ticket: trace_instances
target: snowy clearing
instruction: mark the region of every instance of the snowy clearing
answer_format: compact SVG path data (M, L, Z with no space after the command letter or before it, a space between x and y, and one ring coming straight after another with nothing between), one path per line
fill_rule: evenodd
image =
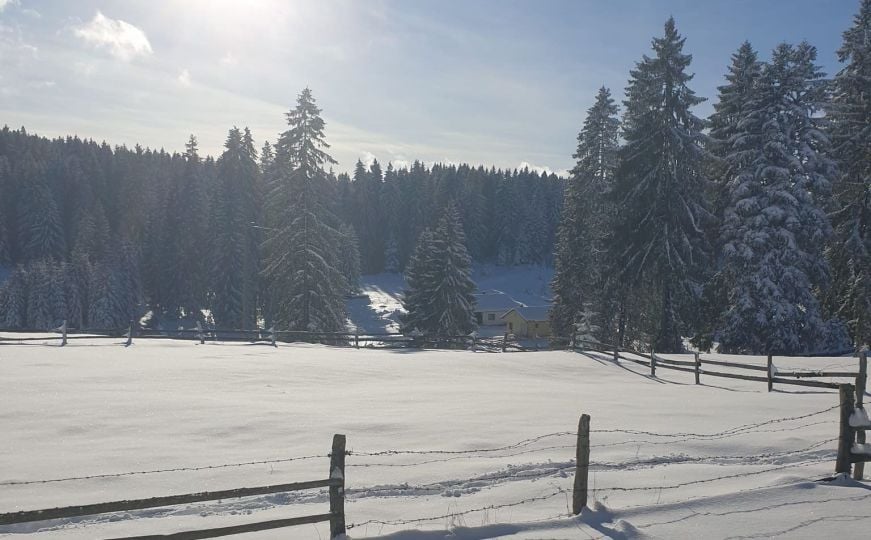
M126 350L115 342L81 340L62 348L37 344L0 347L4 388L0 403L0 512L23 510L327 478L327 454L334 432L348 436L346 517L351 538L429 539L534 538L769 538L866 537L871 531L869 484L847 481L838 485L814 482L833 473L838 426L837 393L797 388L767 393L764 384L707 377L701 386L692 385L692 374L663 371L653 380L635 365L616 365L598 356L558 352L489 354L460 351L358 350L309 345L278 346L141 340ZM84 539L173 532L326 512L328 498L322 490L3 527L0 537ZM577 422L581 412L591 414L591 510L576 518L569 517ZM17 482L307 457L295 461L30 484ZM251 538L328 538L327 523L258 533ZM855 359L779 359L778 368L855 368ZM382 451L494 450L452 454L441 453L365 455Z

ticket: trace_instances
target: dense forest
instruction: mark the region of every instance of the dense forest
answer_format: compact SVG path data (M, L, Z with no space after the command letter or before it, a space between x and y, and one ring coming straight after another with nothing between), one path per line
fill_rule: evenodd
M148 313L147 325L176 325L180 318L199 319L226 328L251 328L263 324L303 330L339 330L345 323L343 295L353 293L360 273L406 272L406 329L464 333L473 329L470 262L555 264L553 322L557 334L671 352L685 350L688 339L698 347L738 353L802 353L858 347L871 343L871 0L864 0L838 54L843 67L830 79L817 66L817 51L810 43L780 44L764 60L747 41L736 48L707 120L692 112L704 99L692 90L691 58L672 18L632 70L621 105L606 87L599 91L578 136L575 167L567 179L521 170L415 163L407 169L358 162L352 175L334 173L320 112L309 89L302 91L287 118L288 130L258 148L249 129L230 128L222 155L203 158L192 135L183 154L69 138L52 140L5 128L0 134L0 262L10 273L0 292L0 328L52 328L63 320L78 328L117 328Z
M281 228L286 239L293 233L299 213L292 200L309 182L292 187L297 156L285 155L295 150L287 132L271 144L255 145L251 132L230 128L223 153L216 158L202 156L192 135L183 154L140 148L115 147L73 137L52 140L5 127L0 133L0 267L5 267L9 276L0 294L0 328L54 328L64 319L74 328L120 328L150 311L153 324L175 324L179 318L202 319L202 309L211 314L211 322L222 327L250 328L260 323L289 322L288 318L274 320L276 291L292 285L269 273L268 259L280 238L270 240L272 230ZM469 252L476 262L551 264L565 179L524 170L505 171L480 167L414 163L408 168L383 167L377 160L367 167L359 160L352 175L314 172L329 228L338 234L323 245L335 245L336 265L348 284L340 293L352 291L359 273L403 272L423 229L436 225L446 204L455 200L465 230ZM333 165L331 158L317 167Z

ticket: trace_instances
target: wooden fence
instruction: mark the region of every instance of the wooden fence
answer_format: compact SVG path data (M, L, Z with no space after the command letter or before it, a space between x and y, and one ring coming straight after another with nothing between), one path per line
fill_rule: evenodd
M775 355L768 354L766 366L704 358L700 352L693 353L693 360L677 360L665 358L653 352L649 353L634 351L604 344L576 340L572 346L577 350L590 350L610 355L616 361L623 360L649 368L651 377L655 377L657 368L693 373L696 384L701 384L701 375L744 380L766 383L769 392L773 391L775 384L781 384L820 388L839 389L842 384L837 382L812 380L816 378L849 378L855 380L858 388L860 378L864 389L867 378L867 350L858 351L858 371L779 371L774 364ZM755 374L726 372L719 369L712 369L708 366L741 370L765 374Z
M249 496L298 491L328 487L330 509L328 513L258 522L224 527L181 532L164 535L135 536L117 540L134 540L157 539L189 540L210 538L330 521L331 539L345 534L345 523L344 502L346 439L345 435L336 434L333 438L328 479L218 491L176 495L47 509L0 514L0 525L9 525L56 519L74 518L98 514L129 511Z

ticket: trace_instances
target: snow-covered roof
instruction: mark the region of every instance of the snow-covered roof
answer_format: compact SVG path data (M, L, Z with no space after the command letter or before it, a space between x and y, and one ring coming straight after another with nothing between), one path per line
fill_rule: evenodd
M506 294L500 291L494 290L486 290L475 294L476 306L475 310L483 312L488 311L506 311L524 305L516 301Z
M516 311L525 321L545 321L549 320L549 314L551 307L549 306L524 306L515 308L509 311ZM504 318L509 314L507 313L501 317Z

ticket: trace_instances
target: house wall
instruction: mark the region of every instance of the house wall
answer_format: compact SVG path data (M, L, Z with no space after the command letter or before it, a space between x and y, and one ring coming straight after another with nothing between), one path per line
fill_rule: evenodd
M516 336L524 338L541 337L547 337L551 336L551 329L549 321L527 321L520 316L516 311L511 311L504 319L506 323L506 330Z
M498 326L505 325L505 321L501 317L505 312L505 310L498 311L476 311L476 317L480 312L481 316L481 321L478 325L489 326Z

